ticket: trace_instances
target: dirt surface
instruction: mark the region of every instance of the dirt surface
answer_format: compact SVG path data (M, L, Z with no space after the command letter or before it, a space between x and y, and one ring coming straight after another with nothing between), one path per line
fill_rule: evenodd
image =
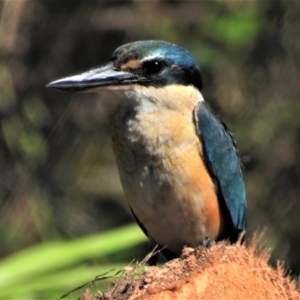
M160 267L147 267L141 275L138 275L139 268L133 268L129 267L125 268L124 274L108 291L101 295L92 296L88 289L80 298L80 300L135 300L158 299L162 300L167 299L188 299L186 300L198 299L211 300L220 299L224 300L247 299L263 300L268 299L300 299L300 295L296 288L296 284L289 277L284 277L284 273L281 265L274 269L267 264L269 256L265 253L258 254L253 245L247 248L242 245L226 245L222 243L213 246L209 249L205 248L193 249L189 248L185 248L181 257L167 263Z

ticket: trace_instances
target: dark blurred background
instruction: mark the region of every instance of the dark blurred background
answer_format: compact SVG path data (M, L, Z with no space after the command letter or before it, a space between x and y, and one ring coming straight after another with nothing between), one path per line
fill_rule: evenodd
M137 1L32 0L16 1L8 0L0 2L0 228L0 259L33 245L50 240L75 239L91 233L104 231L133 221L123 196L110 143L110 125L119 100L117 96L110 93L92 94L75 94L46 89L45 85L53 80L83 71L106 62L115 48L126 42L147 39L161 39L176 43L188 49L198 61L203 73L204 83L203 96L228 125L235 136L243 159L248 201L248 221L247 236L251 238L256 231L265 231L262 242L272 249L271 261L283 260L294 275L300 274L300 159L300 64L300 2L283 0L263 1ZM145 243L125 256L129 261L134 257L143 257L147 248Z

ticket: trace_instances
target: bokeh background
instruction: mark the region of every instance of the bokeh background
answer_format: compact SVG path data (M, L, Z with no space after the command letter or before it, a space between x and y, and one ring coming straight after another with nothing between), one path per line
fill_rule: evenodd
M234 133L243 160L248 202L248 219L247 238L251 238L255 232L266 231L261 242L271 250L271 264L282 260L295 277L300 274L300 92L300 2L295 0L201 1L142 1L26 0L7 0L0 3L0 299L52 299L112 268L120 269L136 259L141 260L147 252L147 243L128 210L119 181L110 143L110 127L119 99L116 95L110 93L92 94L75 94L46 89L44 85L56 79L83 71L106 62L115 48L126 42L145 39L161 39L176 43L190 50L199 63L203 73L204 83L203 95ZM81 291L72 293L70 300L76 298ZM102 288L99 284L93 284L96 289Z

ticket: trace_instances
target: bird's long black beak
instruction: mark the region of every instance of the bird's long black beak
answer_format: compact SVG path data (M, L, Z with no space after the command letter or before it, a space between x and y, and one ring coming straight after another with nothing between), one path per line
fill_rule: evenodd
M125 90L130 89L131 84L137 83L143 81L139 76L125 71L119 70L114 68L113 64L111 62L106 65L80 74L64 78L51 82L45 87L55 88L68 91L92 91L98 89Z

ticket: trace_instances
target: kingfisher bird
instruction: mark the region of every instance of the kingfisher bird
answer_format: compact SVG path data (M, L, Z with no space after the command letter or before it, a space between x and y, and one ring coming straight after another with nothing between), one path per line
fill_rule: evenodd
M100 91L105 90L120 91L125 95L120 104L112 125L112 144L123 189L131 210L137 222L148 237L152 248L158 244L167 260L179 257L184 246L196 247L202 245L208 245L224 239L234 243L246 226L246 195L241 163L233 137L226 126L205 102L201 92L203 83L199 66L189 51L175 44L164 41L148 40L129 43L117 48L107 64L83 73L51 82L48 86L69 91ZM157 254L150 259L150 264L156 264Z

